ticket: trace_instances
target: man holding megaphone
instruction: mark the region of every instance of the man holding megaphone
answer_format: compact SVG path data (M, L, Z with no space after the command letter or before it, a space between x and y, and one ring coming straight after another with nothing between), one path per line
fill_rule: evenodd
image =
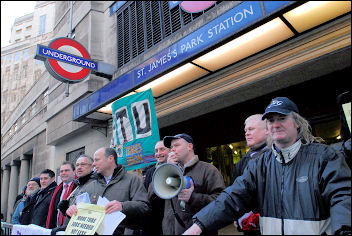
M171 152L168 158L167 163L162 165L155 170L152 183L149 187L148 191L149 199L157 197L165 199L164 215L162 225L163 234L170 235L182 234L185 230L193 224L192 216L209 203L217 198L217 197L225 187L224 181L222 176L216 167L206 162L200 161L198 157L194 152L194 143L192 137L186 134L180 134L173 136L166 136L163 140L165 147L170 148ZM206 232L210 234L217 234L217 231L213 232Z

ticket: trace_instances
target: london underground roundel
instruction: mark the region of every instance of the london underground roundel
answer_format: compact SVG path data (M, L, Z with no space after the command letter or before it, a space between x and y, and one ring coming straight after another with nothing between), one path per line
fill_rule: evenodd
M91 60L90 56L88 52L83 45L74 40L70 38L57 38L53 40L49 43L48 47L41 45L37 45L37 52L35 58L41 60L45 61L45 66L49 73L55 78L63 82L74 83L80 82L86 78L92 70L97 70L97 63Z

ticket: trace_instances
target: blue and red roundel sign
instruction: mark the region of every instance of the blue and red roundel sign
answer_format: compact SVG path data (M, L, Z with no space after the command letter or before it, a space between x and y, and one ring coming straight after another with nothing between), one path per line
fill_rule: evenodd
M97 70L98 65L97 62L90 60L90 56L87 50L81 44L74 40L70 38L57 38L51 41L48 46L37 45L37 49L35 57L37 59L45 61L45 66L49 73L55 78L63 82L74 83L80 82L86 78L92 70Z

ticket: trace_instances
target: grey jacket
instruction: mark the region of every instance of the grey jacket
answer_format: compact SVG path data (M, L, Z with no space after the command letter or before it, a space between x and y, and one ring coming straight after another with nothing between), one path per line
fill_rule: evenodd
M147 197L147 192L143 184L142 179L135 175L126 172L125 168L119 165L115 170L109 183L107 184L104 177L100 173L95 181L94 180L87 185L82 188L80 192L86 192L89 194L91 203L96 204L99 196L105 197L110 201L116 200L122 203L122 211L126 216L117 229L117 234L122 233L123 227L134 228L140 228L141 222L143 222L143 219L148 216L150 212L149 203Z

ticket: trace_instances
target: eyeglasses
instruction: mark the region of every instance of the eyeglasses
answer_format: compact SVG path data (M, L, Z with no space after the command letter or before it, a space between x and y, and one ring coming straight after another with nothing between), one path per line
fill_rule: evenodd
M75 167L83 166L81 167L87 166L92 164L86 163L79 163L75 165L77 166Z

